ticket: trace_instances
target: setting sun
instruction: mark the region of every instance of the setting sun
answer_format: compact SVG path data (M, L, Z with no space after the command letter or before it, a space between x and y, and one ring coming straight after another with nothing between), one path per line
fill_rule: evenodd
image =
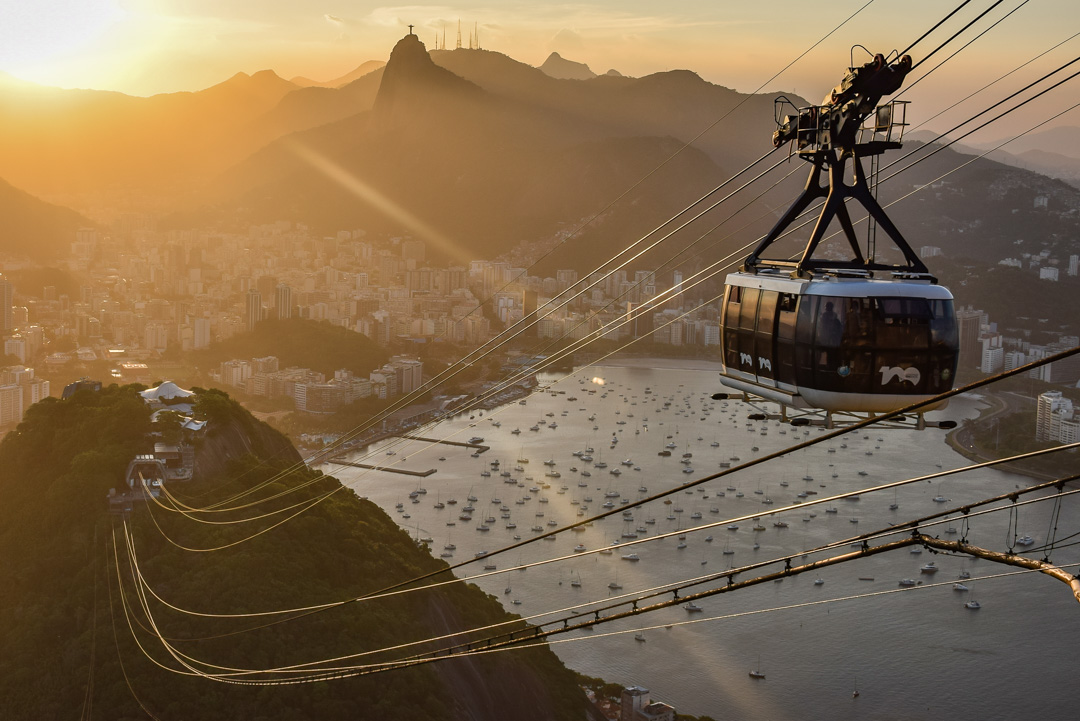
M66 2L15 2L4 0L0 25L0 69L26 80L46 83L65 84L71 76L72 64L104 52L100 43L110 30L127 17L118 0L70 0ZM97 82L106 84L111 80L107 78L98 78Z

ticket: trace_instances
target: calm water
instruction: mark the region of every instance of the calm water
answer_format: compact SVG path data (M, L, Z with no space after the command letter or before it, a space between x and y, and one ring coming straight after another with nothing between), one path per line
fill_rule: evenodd
M701 623L642 631L645 642L634 640L640 628L689 620L689 613L679 607L568 636L551 646L571 668L618 683L642 685L683 712L741 719L908 719L1075 718L1071 658L1080 635L1080 609L1062 583L1037 574L1001 579L978 579L1012 569L991 563L904 549L702 601ZM413 535L432 538L432 552L457 562L535 534L530 527L575 521L583 504L596 514L610 491L633 502L644 485L651 494L715 472L733 457L749 460L807 437L802 429L746 420L747 405L708 400L719 388L714 372L611 367L540 379L565 394L539 394L489 413L447 421L426 434L461 441L480 435L492 449L474 459L468 449L415 442L380 445L373 460L415 470L440 469L420 483L427 491L415 505L408 497L418 479L388 473L326 467L359 493L379 504ZM615 516L491 560L501 569L560 555L572 555L576 543L596 550L641 526L640 538L688 528L684 549L675 538L656 540L608 555L575 556L564 562L475 580L514 612L527 616L791 553L943 509L933 498L973 501L1029 483L1028 479L990 469L832 503L838 513L792 506L799 492L838 493L967 464L944 444L943 431L870 430L845 436L672 497L673 503L633 509L633 523ZM1000 550L1006 548L1008 515L1000 513L972 520L968 541ZM901 578L948 583L943 586L710 621L703 619L896 589ZM1041 544L1048 531L1051 503L1020 509L1017 528ZM758 512L767 530L755 533L752 520L694 532L693 526ZM1076 500L1063 503L1059 537L1075 531L1080 523ZM978 399L959 399L942 415L958 418L975 414ZM1056 563L1080 562L1079 550L1065 547L1053 555ZM972 573L967 594L951 589L962 568ZM471 522L458 520L470 493L477 498ZM587 446L594 448L592 464L571 455ZM931 559L941 569L932 576L919 571ZM692 473L683 473L682 454L691 453ZM545 478L551 458L561 478ZM657 456L666 443L675 443L671 457ZM767 679L748 678L750 668L761 668ZM488 531L476 530L486 517L495 518ZM963 607L970 598L983 606L976 612ZM631 551L641 556L637 563L620 558ZM508 469L521 486L499 476ZM788 528L772 526L782 516Z

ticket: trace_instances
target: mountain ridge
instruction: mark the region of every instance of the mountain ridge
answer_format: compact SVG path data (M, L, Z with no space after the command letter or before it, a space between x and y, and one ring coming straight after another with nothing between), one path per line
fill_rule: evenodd
M557 79L578 80L585 80L594 78L598 75L592 71L587 64L574 61L564 58L557 52L552 52L539 68L542 72Z
M39 262L48 262L65 254L74 240L76 230L86 227L94 227L95 223L71 209L45 201L17 188L0 177L0 216L5 220L0 226L0 249L7 253L25 255Z

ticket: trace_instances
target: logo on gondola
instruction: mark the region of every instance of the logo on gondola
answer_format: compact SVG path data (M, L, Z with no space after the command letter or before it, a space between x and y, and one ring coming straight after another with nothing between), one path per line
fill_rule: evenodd
M753 359L751 355L746 353L740 353L740 360L741 364L753 366Z
M913 385L917 385L921 378L921 373L917 368L913 367L905 368L883 366L879 369L882 375L881 384L885 385L894 380L901 382L909 382Z
M771 374L772 370L771 360L759 356L758 359L759 369L767 369Z

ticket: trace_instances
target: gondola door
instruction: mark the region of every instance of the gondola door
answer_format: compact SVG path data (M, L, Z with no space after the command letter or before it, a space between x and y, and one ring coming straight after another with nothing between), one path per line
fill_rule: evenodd
M775 351L776 317L779 293L775 291L762 289L760 295L754 339L754 357L755 371L759 384L775 387L775 380L776 356Z

